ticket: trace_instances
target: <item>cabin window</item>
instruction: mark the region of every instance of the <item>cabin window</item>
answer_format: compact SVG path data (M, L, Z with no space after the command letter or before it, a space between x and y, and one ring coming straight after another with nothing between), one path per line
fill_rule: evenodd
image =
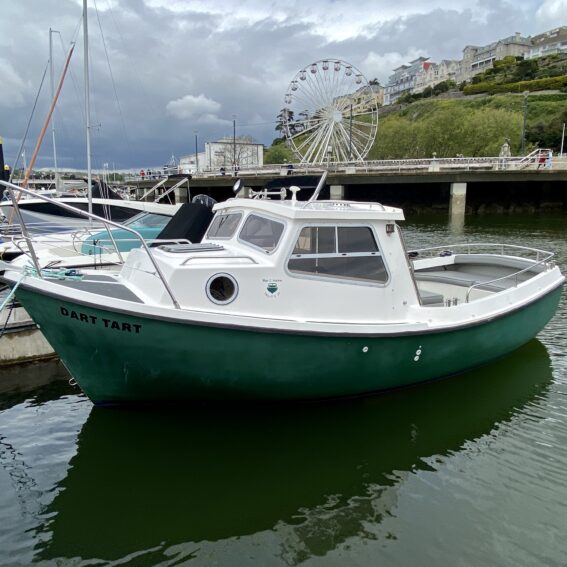
M349 226L338 227L337 231L338 241L338 253L370 253L377 252L378 248L371 230L369 227Z
M302 229L288 263L288 269L293 273L305 275L367 281L377 283L385 283L388 279L388 275L374 235L370 227L364 226L310 226Z
M294 255L336 253L336 229L333 225L326 227L304 227L301 232L293 252Z
M221 238L229 238L233 236L239 224L242 217L242 213L229 213L227 214L220 214L215 216L211 224L206 237L210 239Z
M269 252L275 249L283 233L284 227L283 223L253 214L249 214L239 235L239 239L244 242Z

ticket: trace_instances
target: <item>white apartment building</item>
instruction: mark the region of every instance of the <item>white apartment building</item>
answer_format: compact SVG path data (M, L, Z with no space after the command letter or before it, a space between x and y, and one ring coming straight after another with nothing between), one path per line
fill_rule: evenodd
M394 104L400 96L406 93L419 93L428 87L432 87L441 82L451 79L457 82L470 81L473 76L493 66L495 60L509 56L530 58L553 53L567 52L567 25L533 37L526 37L517 32L512 36L504 38L483 46L466 46L463 50L463 58L459 60L443 60L439 63L430 62L429 58L421 57L397 68L389 78L384 94L384 105Z
M417 74L432 63L428 63L428 57L420 57L412 61L395 69L389 79L384 91L384 104L387 105L395 103L399 97L406 93L412 92L415 86Z
M563 26L532 37L532 46L525 56L526 59L532 59L537 57L559 53L567 53L567 26Z
M181 157L179 161L179 172L182 173L194 174L199 171L203 171L205 168L205 152L200 152L197 154L192 154L186 155Z
M222 167L227 172L232 171L236 165L239 169L247 167L263 166L263 158L264 146L251 141L247 138L237 137L234 139L231 137L226 137L214 142L206 142L204 152L189 154L181 157L179 161L179 169L180 173L185 173L194 174L198 172L218 172Z
M218 171L223 167L227 172L233 170L236 165L239 169L251 167L263 167L263 159L264 145L253 142L248 138L237 137L234 139L231 137L226 137L214 142L207 142L205 145L205 152L203 168L209 171Z

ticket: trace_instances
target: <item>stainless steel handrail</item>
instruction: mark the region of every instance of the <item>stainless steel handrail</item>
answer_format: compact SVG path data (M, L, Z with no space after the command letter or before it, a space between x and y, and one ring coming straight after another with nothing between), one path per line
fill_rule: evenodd
M182 266L187 265L192 261L206 259L213 259L217 260L221 258L226 261L235 259L239 259L239 260L243 259L250 260L254 264L259 264L256 260L250 256L245 255L229 256L215 256L209 255L205 256L200 254L197 256L193 256L188 258L181 263Z
M467 248L467 253L471 255L470 248L493 247L500 247L502 255L504 248L508 248L533 252L538 254L537 260L539 260L539 254L543 254L547 255L547 260L553 257L554 253L535 248L525 246L500 243L458 243L456 244L448 244L444 246L428 247L426 248L410 250L409 253L418 253L438 251L445 251L443 250L451 251L456 248Z
M36 197L64 209L89 219L95 220L101 222L105 227L114 246L118 256L123 264L123 259L111 233L110 226L129 232L138 238L147 254L175 307L180 310L180 306L150 250L143 238L138 232L129 227L81 210L66 204L42 195L37 195ZM33 248L32 240L26 235L27 231L15 197L14 190L27 195L35 193L27 189L20 187L8 182L0 180L0 184L6 187L10 194L13 205L19 217L22 228L36 269L39 277L42 277L40 266Z
M518 286L518 276L533 269L537 266L549 263L555 254L551 252L535 248L518 245L499 243L462 243L453 245L432 247L410 251L409 254L414 253L441 251L448 251L453 253L452 249L461 248L466 248L466 254L472 255L471 248L483 248L498 247L500 250L500 255L504 255L504 249L506 248L531 252L536 254L535 260L531 258L517 257L525 261L532 262L529 266L505 276L481 282L476 282L467 289L465 300L468 304L472 290L482 286L490 285L494 283L512 278L514 278L514 287ZM542 253L544 257L540 259Z
M514 287L517 287L518 283L518 276L521 274L531 270L535 267L541 264L547 263L547 259L539 261L523 269L508 275L490 280L476 283L472 285L468 288L466 293L465 300L468 304L472 290L478 287L490 285L499 281L505 280L514 277Z

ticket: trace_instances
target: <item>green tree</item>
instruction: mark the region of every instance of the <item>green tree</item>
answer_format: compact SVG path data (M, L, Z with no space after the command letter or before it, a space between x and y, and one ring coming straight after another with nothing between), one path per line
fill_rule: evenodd
M280 164L289 163L294 161L292 152L286 145L279 143L281 144L274 145L266 150L264 154L264 163L269 164Z
M280 132L282 138L286 137L285 136L284 127L284 123L287 121L290 125L290 131L292 134L295 133L295 129L293 125L294 117L294 112L286 108L282 108L276 118L276 123L275 130Z
M529 123L526 135L527 143L543 148L548 148L556 151L560 151L562 132L563 134L563 124L567 122L567 107L562 112L558 113L549 120L542 116L533 123Z

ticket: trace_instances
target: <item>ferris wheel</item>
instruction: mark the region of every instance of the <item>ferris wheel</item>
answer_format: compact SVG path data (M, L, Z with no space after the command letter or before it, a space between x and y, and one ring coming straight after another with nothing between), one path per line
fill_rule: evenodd
M297 158L303 163L318 163L364 161L376 137L378 118L376 95L373 88L362 74L353 65L341 60L321 60L307 66L299 71L292 80L285 95L285 105L279 117L284 135Z

